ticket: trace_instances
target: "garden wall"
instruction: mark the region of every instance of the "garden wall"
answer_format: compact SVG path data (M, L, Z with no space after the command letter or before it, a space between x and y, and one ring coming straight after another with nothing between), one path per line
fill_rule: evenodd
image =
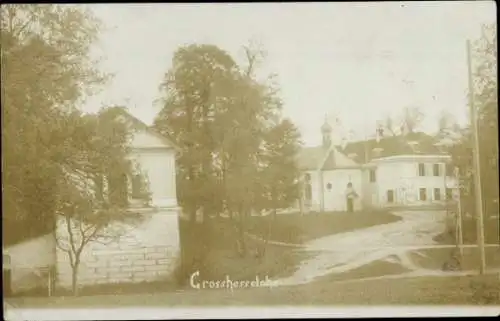
M179 225L178 219L180 210L176 208L171 209L164 209L148 210L137 215L143 215L142 223L134 227L129 227L126 233L122 234L119 240L108 244L102 244L98 242L89 243L82 253L82 260L79 271L78 286L101 284L124 283L137 283L147 281L157 281L171 278L180 258ZM71 288L71 268L67 253L57 248L57 287ZM65 222L59 221L57 231L58 235L63 238L67 236Z

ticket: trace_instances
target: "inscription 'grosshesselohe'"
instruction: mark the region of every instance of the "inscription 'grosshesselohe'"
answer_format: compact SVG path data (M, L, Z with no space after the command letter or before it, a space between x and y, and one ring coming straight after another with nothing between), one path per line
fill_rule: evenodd
M192 288L197 289L231 289L231 290L239 288L267 287L272 287L276 285L275 281L271 281L267 275L264 279L260 279L258 275L254 280L246 280L232 281L227 274L225 280L199 280L200 272L196 271L191 275L190 280L190 284Z

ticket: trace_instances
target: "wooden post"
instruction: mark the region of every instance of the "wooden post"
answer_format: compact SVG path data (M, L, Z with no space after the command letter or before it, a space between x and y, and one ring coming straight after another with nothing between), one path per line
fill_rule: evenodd
M479 145L477 123L477 113L474 101L474 89L472 76L471 55L470 41L468 39L466 43L467 51L468 81L469 91L469 99L470 115L471 127L474 140L473 141L473 168L475 191L476 215L477 240L480 257L480 274L485 274L486 270L484 239L484 228L483 205L481 190L480 164Z
M51 297L53 293L53 277L54 279L53 272L54 272L52 267L49 267L48 270L48 281L47 279L48 285L48 297Z
M304 195L305 183L302 177L299 184L300 191L299 194L299 210L301 215L304 215Z
M457 245L459 250L461 263L463 259L463 241L462 220L462 214L461 201L460 184L460 180L459 171L457 167L455 169L455 175L457 183L458 183L457 194L458 199L457 200L457 237Z
M449 207L449 203L446 199L446 195L447 181L447 165L448 163L445 159L444 166L444 174L443 178L445 197L445 206L446 216L448 219Z

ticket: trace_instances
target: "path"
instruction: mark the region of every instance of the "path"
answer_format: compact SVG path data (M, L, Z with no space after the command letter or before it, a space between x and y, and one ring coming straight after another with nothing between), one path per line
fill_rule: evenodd
M393 213L403 218L400 221L333 235L314 240L305 244L304 250L318 254L314 257L303 261L296 272L289 277L277 280L280 285L294 285L308 283L319 277L335 273L344 273L370 263L382 260L397 263L411 271L409 276L440 275L447 272L436 271L424 269L414 264L410 258L409 251L428 248L451 247L439 245L432 239L445 229L445 211L435 210L427 210L425 211L398 211Z

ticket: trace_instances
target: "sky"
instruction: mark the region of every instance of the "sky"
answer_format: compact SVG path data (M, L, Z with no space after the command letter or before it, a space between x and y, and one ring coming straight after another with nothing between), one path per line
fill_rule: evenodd
M89 5L107 27L93 53L104 58L99 68L114 74L114 78L101 92L87 101L85 109L94 112L104 105L127 105L132 114L150 125L160 107L153 102L160 97L159 85L170 66L173 54L180 46L194 43L214 44L227 51L238 61L243 62L242 46L256 40L268 53L259 70L260 76L277 73L284 106L284 116L291 118L300 130L305 145L318 145L321 141L320 128L327 114L330 119L340 118L342 126L354 132L353 139L360 139L375 132L376 122L390 115L397 116L405 106L417 106L426 114L420 129L430 132L436 128L438 114L444 110L454 114L461 123L466 119L467 64L466 55L466 40L479 38L481 24L497 21L494 1L437 1L433 2L256 3L165 4L93 4Z

